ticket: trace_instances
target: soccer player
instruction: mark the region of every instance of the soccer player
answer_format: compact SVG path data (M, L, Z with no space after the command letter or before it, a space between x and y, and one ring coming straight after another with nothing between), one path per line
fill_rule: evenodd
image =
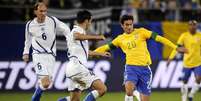
M86 10L82 10L77 13L77 19L76 19L78 24L74 26L71 32L71 37L68 37L68 43L67 41L68 49L68 53L69 61L67 65L66 72L66 76L70 79L69 81L69 85L68 89L70 92L70 97L61 98L57 101L80 101L81 92L86 89L90 88L94 89L85 97L84 101L96 101L96 98L103 96L107 89L104 83L92 72L88 70L86 65L88 57L91 56L99 56L110 57L110 53L106 52L103 53L103 52L100 53L92 51L89 50L88 40L103 40L106 38L103 36L98 36L86 34L87 29L90 27L92 19L92 16L90 12Z
M174 49L175 49L180 52L183 52L187 51L182 47L178 47L175 45L170 41L165 38L158 35L154 32L148 30L144 28L133 28L133 20L134 22L133 16L129 15L123 15L120 20L121 25L122 29L123 27L124 33L115 38L111 43L104 45L100 47L95 50L97 52L105 52L109 50L114 49L118 47L122 49L126 56L126 62L124 76L124 84L126 93L125 100L126 101L133 101L133 93L134 89L135 89L140 92L141 101L149 101L151 92L151 86L152 74L151 70L149 66L152 63L151 60L149 52L147 48L146 40L147 40L151 38L158 42L162 43L169 46Z
M25 32L25 44L23 53L23 57L22 57L25 62L28 62L29 60L29 52L31 45L32 47L33 53L32 53L34 68L39 79L38 85L32 97L32 101L40 101L40 98L44 90L48 89L48 88L52 82L51 78L52 78L54 68L56 52L56 41L55 43L56 37L56 32L58 32L63 33L66 38L69 33L70 35L70 30L68 26L56 18L52 16L48 16L46 15L47 11L47 7L44 3L40 2L37 2L34 6L34 13L36 17L34 19L27 22Z
M184 46L187 50L188 48L188 52L189 53L185 54L184 53L183 62L184 67L182 71L183 74L181 79L182 79L181 93L182 95L182 101L186 101L188 97L189 101L192 101L193 99L194 94L199 90L199 85L201 81L201 33L196 31L197 29L197 21L193 20L189 21L189 31L182 33L177 42L178 46ZM188 80L192 72L194 72L195 76L195 83L192 88L191 91L188 96L188 85L187 86ZM167 64L171 63L170 62L175 56L177 52L174 50L173 50L168 60Z

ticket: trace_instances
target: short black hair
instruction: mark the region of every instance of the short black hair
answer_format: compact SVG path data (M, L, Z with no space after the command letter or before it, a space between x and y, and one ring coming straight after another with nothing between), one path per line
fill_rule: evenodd
M79 11L77 14L77 18L76 19L78 23L82 23L86 20L90 20L92 17L92 15L89 11L85 10L81 10L83 11Z
M121 15L120 22L122 24L124 24L124 21L128 20L132 20L133 22L134 19L132 15L123 15L122 17Z
M195 20L191 20L187 23L189 23L189 25L193 25L197 24L197 21Z

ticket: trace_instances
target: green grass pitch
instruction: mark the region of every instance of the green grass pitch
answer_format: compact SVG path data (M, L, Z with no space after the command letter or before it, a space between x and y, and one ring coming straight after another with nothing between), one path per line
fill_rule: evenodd
M157 92L159 91L153 91L152 95L151 96L151 100L149 101L181 101L180 96L180 92L178 91L163 91ZM32 93L28 92L27 93L23 92L0 92L0 101L31 101L31 99ZM124 101L124 94L123 92L119 92L113 93L109 92L105 94L106 95L102 97L97 100L98 101ZM43 96L42 97L41 101L57 101L58 98L69 94L65 93L66 92L45 92ZM201 92L198 92L195 96L194 101L201 101ZM84 93L81 99L81 101L86 94L87 93ZM135 99L134 101L136 101Z

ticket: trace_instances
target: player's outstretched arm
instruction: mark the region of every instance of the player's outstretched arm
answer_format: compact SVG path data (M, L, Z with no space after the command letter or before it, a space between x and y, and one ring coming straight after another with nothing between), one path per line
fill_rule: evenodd
M173 60L177 53L176 49L174 49L171 53L167 61L167 62L166 66L167 64L167 68L172 60Z
M106 38L102 35L92 35L86 34L86 35L78 33L74 33L74 39L77 40L105 40Z
M89 51L89 56L98 56L107 57L111 57L111 54L108 52L99 52L93 51Z
M106 52L110 50L110 48L108 44L101 46L94 50L96 52L97 52L101 53Z
M117 44L116 45L112 43L116 43L117 41L114 41L113 39L113 41L107 44L101 46L94 50L96 52L101 52L99 53L104 52L106 52L110 50L115 49L118 47Z
M167 61L167 67L170 63L172 59L173 60L177 53L177 50L175 48L171 53ZM184 41L184 34L182 34L179 38L177 42L178 47L183 47Z
M179 52L186 53L188 53L188 50L187 49L183 47L179 47L177 46L169 40L161 36L157 35L155 39L155 41L159 42L163 44L173 48L174 49Z

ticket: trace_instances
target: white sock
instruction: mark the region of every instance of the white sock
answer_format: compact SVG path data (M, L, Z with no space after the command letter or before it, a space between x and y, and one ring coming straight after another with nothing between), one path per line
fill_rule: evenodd
M141 101L140 96L140 94L136 89L133 93L133 94L136 98L138 101Z
M182 84L181 88L182 100L183 101L187 101L188 89L188 85L186 84Z
M199 90L199 84L195 83L194 84L189 94L189 97L193 97L195 93Z
M133 101L133 96L129 96L125 95L125 101Z
M99 94L97 90L95 90L91 91L91 92L95 99L99 97Z
M66 97L67 101L71 101L70 98L70 96L68 96Z

